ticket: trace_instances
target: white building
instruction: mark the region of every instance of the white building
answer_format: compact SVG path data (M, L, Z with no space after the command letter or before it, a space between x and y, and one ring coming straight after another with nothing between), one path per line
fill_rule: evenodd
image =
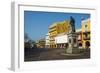
M67 46L68 44L68 35L63 33L64 34L61 34L55 37L55 43L56 43L58 48L63 48Z
M47 33L45 39L45 47L48 48L49 48L50 44L50 43L49 39L50 41L49 37L49 33Z

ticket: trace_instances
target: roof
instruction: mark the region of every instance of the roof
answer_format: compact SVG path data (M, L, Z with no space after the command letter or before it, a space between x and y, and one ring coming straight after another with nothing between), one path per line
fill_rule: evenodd
M51 28L57 25L57 23L55 23L51 25L48 27Z
M65 22L69 20L64 20L66 21L58 22L57 22L49 26L49 28L51 28L59 24L65 23Z

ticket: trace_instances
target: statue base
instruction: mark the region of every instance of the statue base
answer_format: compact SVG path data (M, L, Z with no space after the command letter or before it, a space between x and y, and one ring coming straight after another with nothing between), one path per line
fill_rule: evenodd
M79 53L79 49L77 48L68 48L66 51L66 53L71 54L78 54Z
M77 43L78 42L77 38L77 34L75 33L69 33L68 36L68 40L69 46L67 50L66 49L66 53L71 54L75 54L79 53L79 50L77 46L78 46Z

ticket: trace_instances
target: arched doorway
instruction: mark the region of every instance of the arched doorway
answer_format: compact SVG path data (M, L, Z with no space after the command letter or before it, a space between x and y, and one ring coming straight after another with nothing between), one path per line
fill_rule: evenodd
M82 43L79 43L79 47L82 47Z
M91 42L87 41L85 43L86 48L89 49L90 45L90 43Z

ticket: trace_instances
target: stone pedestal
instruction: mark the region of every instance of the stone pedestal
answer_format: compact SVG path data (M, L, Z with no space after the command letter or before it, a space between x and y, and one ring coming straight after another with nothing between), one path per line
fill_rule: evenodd
M69 46L67 50L65 51L70 54L74 54L79 53L78 47L76 46L78 46L77 43L78 42L77 38L77 34L75 33L69 33L68 36L68 42Z

